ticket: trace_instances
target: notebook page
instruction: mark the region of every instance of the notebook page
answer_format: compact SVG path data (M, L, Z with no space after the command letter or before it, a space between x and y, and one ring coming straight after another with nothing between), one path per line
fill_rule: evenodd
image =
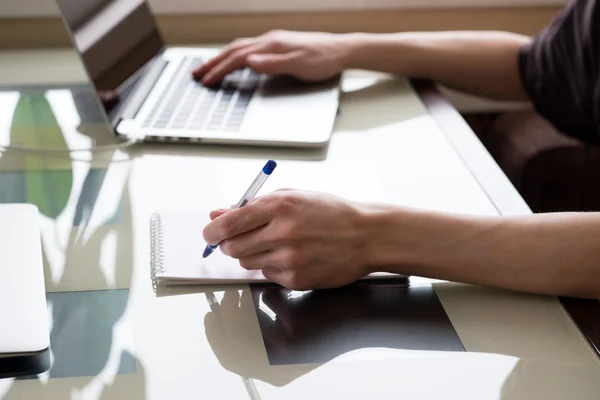
M163 272L156 275L159 279L195 281L199 283L207 282L214 283L227 283L257 281L262 281L266 280L260 271L248 271L242 268L236 260L223 254L219 249L215 250L212 255L205 259L202 258L202 253L206 245L202 236L202 231L209 221L208 211L204 213L196 213L169 211L160 213L161 217L163 256Z

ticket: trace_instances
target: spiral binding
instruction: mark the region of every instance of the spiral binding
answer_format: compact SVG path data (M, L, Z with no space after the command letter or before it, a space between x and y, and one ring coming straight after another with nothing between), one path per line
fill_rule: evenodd
M150 256L151 266L151 274L153 285L157 285L157 280L161 274L165 272L164 262L163 238L161 218L159 214L153 214L150 219L151 252Z

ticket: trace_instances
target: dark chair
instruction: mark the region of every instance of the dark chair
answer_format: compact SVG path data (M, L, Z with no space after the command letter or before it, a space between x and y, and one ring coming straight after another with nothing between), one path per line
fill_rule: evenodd
M573 211L600 211L600 145L590 145L559 132L547 121L533 110L520 110L499 114L464 115L466 120L534 212Z

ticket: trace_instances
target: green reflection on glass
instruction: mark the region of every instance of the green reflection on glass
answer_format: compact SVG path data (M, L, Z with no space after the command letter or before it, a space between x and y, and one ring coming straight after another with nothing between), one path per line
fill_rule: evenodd
M22 182L13 176L10 180L11 186L7 186L8 190L16 195L25 194L26 199L16 198L12 201L25 201L36 205L42 214L53 219L57 218L64 210L70 196L73 184L73 175L71 169L63 170L44 170L44 159L34 154L26 153L20 158L21 168L24 172ZM33 147L50 147L67 149L67 144L62 131L46 97L42 91L22 92L13 115L10 134L10 144L15 145Z
M128 302L129 290L104 290L98 291L47 293L48 302L52 305L53 321L53 327L51 335L51 349L54 356L50 374L50 378L85 376L96 376L106 366L114 339L114 326L124 313ZM131 374L136 372L136 363L134 358L128 356L119 363L118 374Z

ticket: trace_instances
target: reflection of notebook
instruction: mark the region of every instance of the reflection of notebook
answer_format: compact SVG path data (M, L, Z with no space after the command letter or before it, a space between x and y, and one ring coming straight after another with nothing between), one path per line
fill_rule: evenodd
M259 282L267 280L260 271L248 271L242 268L236 260L229 257L217 250L209 257L203 260L202 255L205 245L202 234L203 229L209 221L207 213L198 213L169 211L154 214L151 218L151 265L152 275L158 283L162 282L174 284L208 283L217 284ZM397 274L371 274L369 278L399 277Z

